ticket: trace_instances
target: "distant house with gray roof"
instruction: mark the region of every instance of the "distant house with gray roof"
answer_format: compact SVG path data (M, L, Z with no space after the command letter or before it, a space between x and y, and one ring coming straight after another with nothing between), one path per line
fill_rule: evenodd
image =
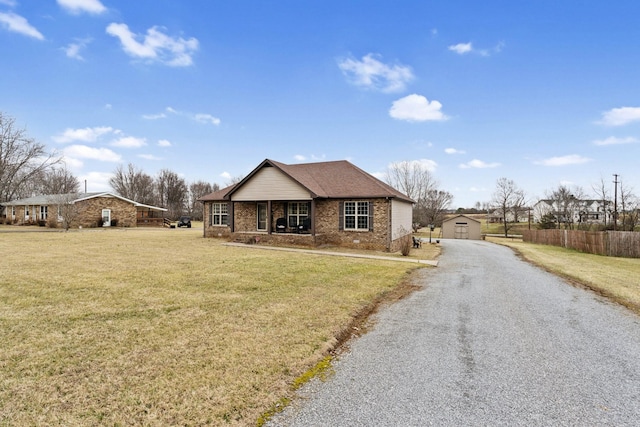
M267 159L261 163L239 183L207 195L199 199L204 205L204 237L221 237L240 241L273 244L286 244L310 246L332 245L392 251L398 251L401 239L411 233L413 200L392 187L347 161L338 161L296 164L290 165Z
M5 218L12 224L25 225L33 224L62 226L63 222L70 221L69 227L96 227L121 226L125 227L146 226L162 226L164 213L167 209L140 203L109 192L95 192L93 193L78 193L36 196L2 203Z

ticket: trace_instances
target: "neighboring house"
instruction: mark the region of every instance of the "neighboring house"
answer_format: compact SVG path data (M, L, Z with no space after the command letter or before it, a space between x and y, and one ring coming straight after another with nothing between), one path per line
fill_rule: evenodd
M530 209L527 207L523 207L518 209L517 214L518 212L517 221L513 210L508 211L505 215L507 222L525 222L529 220ZM503 218L502 209L495 209L487 215L488 221L490 223L503 223Z
M444 220L442 226L442 238L447 239L462 239L479 240L482 238L481 233L481 222L465 215L458 215Z
M568 201L563 205L557 200L546 199L542 199L533 206L533 219L536 223L541 221L545 215L553 215L556 220L561 223L582 224L607 224L612 222L612 214L606 206L613 206L613 202L599 200L587 199L572 199Z
M55 195L43 195L1 203L5 208L5 217L15 224L55 224L69 222L69 227L76 227L121 226L125 227L146 226L163 226L163 214L167 209L143 204L125 198L113 193L105 192L97 192L95 193L79 193Z
M385 183L346 161L335 161L289 165L266 159L239 183L200 198L204 205L204 237L223 237L239 241L312 246L335 245L394 251L400 250L401 239L411 233L413 200Z

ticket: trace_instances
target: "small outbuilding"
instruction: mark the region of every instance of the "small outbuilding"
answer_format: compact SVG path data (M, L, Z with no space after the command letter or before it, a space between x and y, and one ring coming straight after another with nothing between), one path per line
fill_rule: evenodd
M465 215L458 215L444 220L442 226L442 238L447 239L462 239L479 240L482 238L481 233L481 222Z

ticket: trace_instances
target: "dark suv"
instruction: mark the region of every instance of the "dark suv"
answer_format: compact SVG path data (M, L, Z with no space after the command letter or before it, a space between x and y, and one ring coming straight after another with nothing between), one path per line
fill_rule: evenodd
M186 216L181 216L177 222L177 227L179 227L186 226L187 228L191 228L191 222L190 217Z

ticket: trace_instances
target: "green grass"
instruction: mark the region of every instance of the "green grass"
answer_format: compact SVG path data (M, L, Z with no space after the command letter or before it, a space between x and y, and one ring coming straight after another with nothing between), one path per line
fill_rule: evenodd
M346 326L375 300L407 280L417 265L388 261L323 256L220 246L219 240L203 239L201 229L138 229L86 230L81 232L5 233L0 234L0 425L254 425L262 414L287 399L297 378L301 378L328 355Z

